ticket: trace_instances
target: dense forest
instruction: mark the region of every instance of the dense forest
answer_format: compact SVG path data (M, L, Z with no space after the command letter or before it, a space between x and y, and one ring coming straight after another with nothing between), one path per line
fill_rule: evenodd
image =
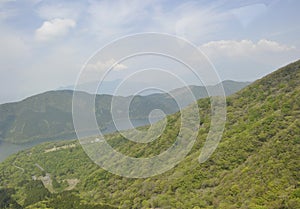
M150 178L132 179L114 175L102 169L91 161L77 141L46 143L18 153L9 157L6 161L0 164L0 208L106 208L212 208L223 208L282 209L287 208L300 209L300 60L280 69L248 86L234 95L227 97L227 121L223 137L216 151L206 162L199 164L198 157L205 141L210 125L210 102L208 98L198 100L201 122L197 140L188 156L174 168L162 174ZM174 139L178 132L180 112L167 116L167 127L161 136L156 140L147 144L134 143L125 139L117 133L107 135L107 142L117 150L127 155L135 157L147 157L157 155L174 143Z

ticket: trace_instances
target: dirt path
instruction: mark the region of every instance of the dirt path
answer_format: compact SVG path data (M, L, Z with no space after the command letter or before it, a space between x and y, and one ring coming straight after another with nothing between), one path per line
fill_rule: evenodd
M36 163L35 162L35 166L39 168L41 171L45 171L45 169L38 164Z
M45 176L39 176L37 179L42 181L45 187L46 188L52 193L56 192L55 191L53 187L51 176L51 174L47 172ZM70 185L68 187L64 189L66 191L73 190L80 181L79 179L68 179L64 180ZM41 166L39 164L35 163L35 166L39 168L41 171L45 172L45 169ZM21 168L19 167L19 169L23 169Z
M13 162L13 166L18 169L22 171L24 173L25 172L24 168L20 167L16 165L15 166L15 162Z
M50 191L48 192L54 193L55 191L52 184L52 181L50 173L46 173L46 175L45 176L41 176L36 179L38 179L42 181L45 187L46 188ZM45 169L41 166L39 164L35 163L35 166L39 168L41 171L45 171Z
M81 180L77 179L66 179L66 181L67 181L69 185L65 190L70 191L68 190L73 190L79 182Z
M47 149L44 151L45 153L58 151L59 150L67 149L74 148L78 145L75 144L68 144L70 145L65 145L58 147L54 146L53 148Z

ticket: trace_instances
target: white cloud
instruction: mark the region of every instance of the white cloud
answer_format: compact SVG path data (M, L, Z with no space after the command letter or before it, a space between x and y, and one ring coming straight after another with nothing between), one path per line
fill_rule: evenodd
M35 35L36 39L39 41L47 41L55 39L59 37L65 36L69 31L70 29L75 27L76 26L76 22L74 20L70 19L62 19L57 18L47 21L44 22L41 27L36 30Z
M265 40L267 39L261 39L260 41L254 42L250 40L243 40L239 41L233 40L228 40L212 41L204 44L200 46L201 51L202 50L210 56L220 56L233 57L250 56L257 55L263 53L279 53L291 51L295 49L295 47L282 44L275 41Z
M297 25L295 19L298 13L287 10L296 6L292 6L284 8L277 8L262 5L256 0L254 5L249 1L228 2L223 0L217 1L184 1L180 2L152 0L133 0L129 1L123 0L93 0L85 1L31 0L18 1L14 0L0 0L0 58L0 71L5 72L1 77L1 86L4 92L7 88L14 89L8 93L12 95L17 89L23 90L27 88L33 93L63 85L71 84L82 66L94 51L116 38L134 33L149 32L161 32L179 35L197 44L207 42L199 47L208 55L220 71L223 79L253 80L288 62L300 57ZM91 74L96 75L99 70L103 72L114 63L114 59L89 65ZM116 65L114 71L122 76L138 67L129 61ZM285 41L294 44L298 49L269 39ZM209 42L209 40L234 39ZM47 42L52 40L67 40L55 42ZM261 38L262 36L268 39L253 41ZM113 53L109 58L116 58ZM292 4L282 3L282 6ZM238 40L243 38L248 40ZM37 23L42 25L36 26ZM44 46L42 42L46 42Z
M116 64L116 62L113 58L103 62L99 61L95 63L91 63L86 66L87 71L92 72L103 72L109 69L113 66L113 68L112 69L116 71L120 71L128 68L125 64L119 63Z
M293 46L289 46L282 44L281 44L277 42L264 39L260 40L259 40L256 47L261 50L264 50L274 52L283 52L288 51L295 50L295 47Z
M81 73L79 83L81 84L98 81L98 79L102 78L103 76L107 77L108 76L109 77L113 75L118 75L124 73L124 70L128 69L128 66L122 63L116 63L116 60L113 58L107 59L95 58L91 59L84 68L84 69ZM108 70L110 70L109 72L108 74ZM112 76L115 78L117 77Z
M223 26L228 17L226 13L218 12L211 8L203 5L198 2L185 2L169 7L166 2L144 0L146 1L128 1L120 0L112 2L105 0L103 1L92 1L87 10L88 16L86 17L88 20L87 24L85 25L87 33L94 33L101 40L109 39L109 40L132 33L149 32L159 32L175 34L189 39L193 41L198 41L199 39L214 33Z
M208 42L200 46L199 49L203 51L210 59L223 79L245 80L246 79L250 81L254 80L267 74L278 68L278 67L293 61L299 58L300 52L296 47L287 45L274 41L263 39L256 42L249 40L243 40L239 41L233 40L224 40Z
M150 0L140 1L136 0L128 1L121 0L112 2L108 0L104 0L102 1L91 1L89 6L87 10L88 16L87 15L88 20L87 25L88 31L97 35L100 39L109 37L111 40L112 36L119 36L138 31L141 32L147 23L151 15L156 15L149 12L156 1L148 1Z
M157 4L154 8L153 6L153 11L149 14L150 18L149 25L144 26L146 31L156 31L174 34L192 41L198 42L201 40L207 39L210 35L215 35L218 30L225 26L225 23L230 16L225 12L216 11L213 6L204 5L196 1L186 1L175 6L171 8L167 9L163 5Z
M178 7L173 14L173 19L175 23L175 30L177 35L185 37L193 41L205 38L205 37L214 33L222 27L224 26L224 23L228 18L226 13L220 12L215 11L214 9L209 7L205 7L198 3L194 2L188 2Z

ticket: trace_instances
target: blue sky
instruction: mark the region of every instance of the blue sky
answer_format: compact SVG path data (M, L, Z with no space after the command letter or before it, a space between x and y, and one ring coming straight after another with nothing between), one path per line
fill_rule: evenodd
M37 93L65 86L74 84L82 66L94 52L109 42L126 35L145 32L160 32L180 36L190 41L206 54L213 63L222 80L228 79L246 81L253 81L292 61L300 59L300 12L300 1L296 0L250 0L241 1L222 0L212 1L204 0L200 1L148 0L142 1L134 0L124 1L120 0L112 1L81 0L76 1L40 0L0 0L0 74L0 103L18 100Z

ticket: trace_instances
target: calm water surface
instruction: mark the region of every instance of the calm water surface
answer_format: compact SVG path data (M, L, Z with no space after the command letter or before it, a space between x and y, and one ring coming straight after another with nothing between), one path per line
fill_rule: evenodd
M14 144L7 142L1 141L1 138L0 141L0 162L4 161L7 157L22 150L28 149L38 144L49 141L63 141L61 140L45 140L32 142L21 144ZM132 123L134 127L144 126L145 125L149 124L149 121L145 119L141 119L139 120L132 120ZM104 133L110 133L115 132L116 129L115 129L114 125L110 125L112 126L107 127L107 129L102 132ZM131 127L124 121L123 125L122 123L121 126L122 130L125 130Z

